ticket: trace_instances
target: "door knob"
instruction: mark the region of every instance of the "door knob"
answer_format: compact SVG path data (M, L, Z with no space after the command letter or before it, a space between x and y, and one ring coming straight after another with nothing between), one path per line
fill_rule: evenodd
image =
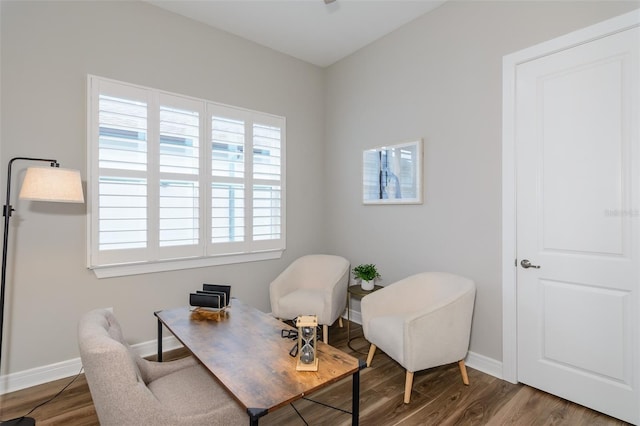
M520 264L521 264L522 267L526 269L529 268L533 268L538 269L541 267L538 265L532 265L528 259L523 259Z

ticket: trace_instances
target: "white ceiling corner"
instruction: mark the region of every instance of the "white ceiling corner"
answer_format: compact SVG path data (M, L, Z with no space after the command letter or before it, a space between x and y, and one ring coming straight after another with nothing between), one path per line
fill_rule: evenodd
M447 0L337 0L328 4L321 0L145 0L151 4L233 34L321 67L329 66L379 38L441 5Z

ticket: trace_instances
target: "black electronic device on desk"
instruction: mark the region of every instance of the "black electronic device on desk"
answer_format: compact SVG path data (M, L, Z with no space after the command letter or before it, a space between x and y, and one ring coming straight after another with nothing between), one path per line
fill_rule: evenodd
M231 286L227 285L211 284L203 284L203 289L190 294L189 302L191 306L204 308L208 308L212 310L218 310L226 308L229 304L230 300L230 294Z

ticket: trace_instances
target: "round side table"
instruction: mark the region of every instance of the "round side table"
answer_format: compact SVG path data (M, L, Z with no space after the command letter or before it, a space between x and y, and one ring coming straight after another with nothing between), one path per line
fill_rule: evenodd
M357 338L364 338L364 335L360 336L350 337L350 303L351 297L361 299L365 296L384 287L380 285L374 285L374 288L371 290L365 290L359 285L352 285L348 287L347 294L347 333L348 347L355 352L362 354L367 354L366 352L362 352L355 349L351 346L351 341Z

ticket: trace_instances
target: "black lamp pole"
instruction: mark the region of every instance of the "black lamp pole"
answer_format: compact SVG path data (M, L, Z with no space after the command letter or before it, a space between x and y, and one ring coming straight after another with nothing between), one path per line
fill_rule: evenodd
M9 160L8 167L6 198L5 205L3 206L4 226L3 252L2 261L1 281L0 286L0 367L2 356L2 345L3 327L5 292L7 262L8 246L9 224L11 215L14 210L10 203L10 198L12 170L12 165L14 161L21 160L46 162L50 163L51 167L59 167L59 163L53 159L48 159L25 157L16 157ZM23 417L16 419L1 423L3 425L24 425L35 424L34 420L27 417Z

